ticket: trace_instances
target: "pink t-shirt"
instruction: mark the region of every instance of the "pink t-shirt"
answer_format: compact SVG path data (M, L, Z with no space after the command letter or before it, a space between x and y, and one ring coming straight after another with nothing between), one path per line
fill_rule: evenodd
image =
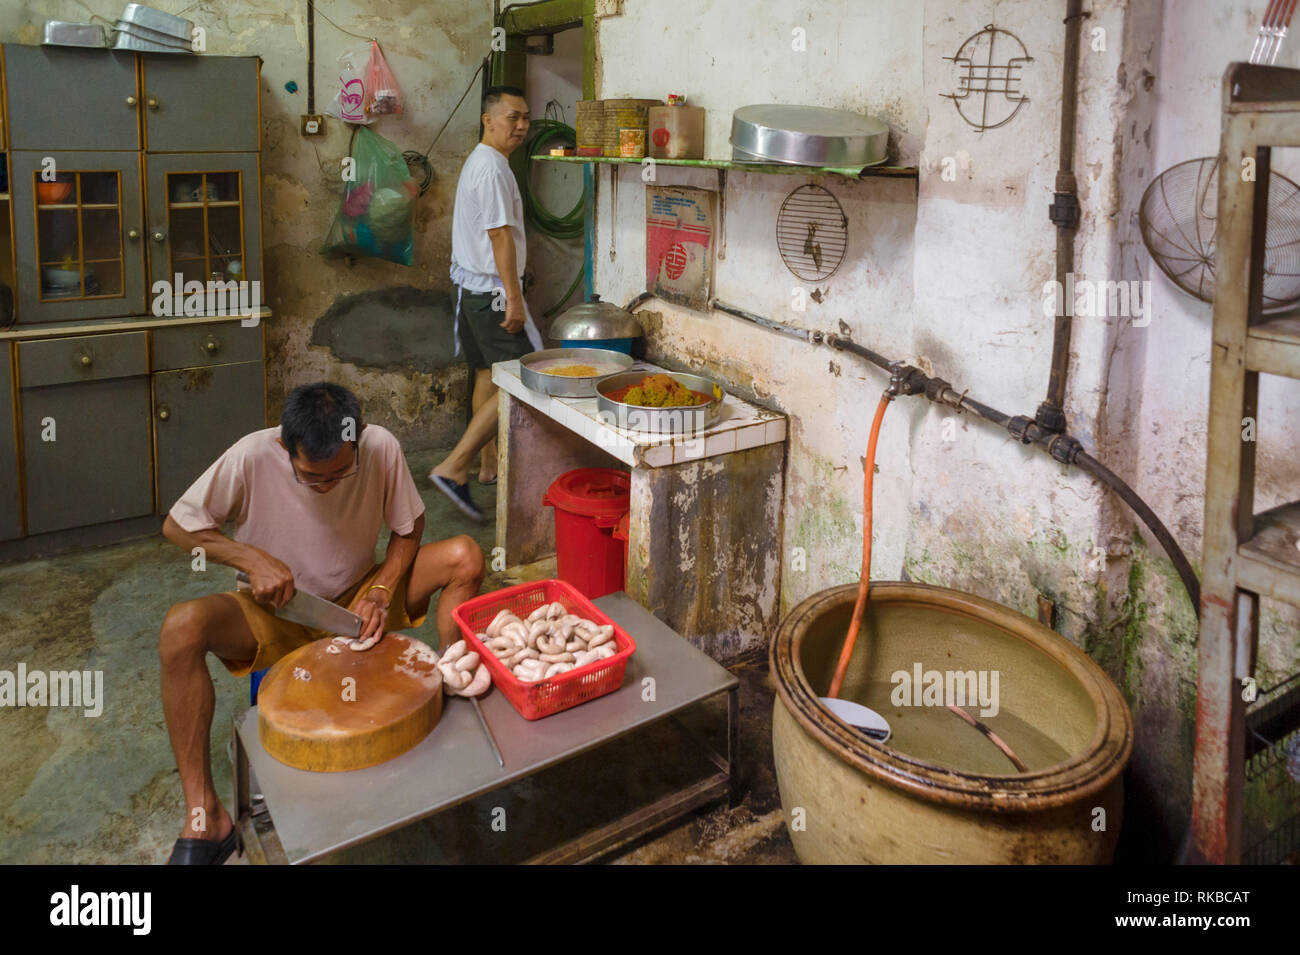
M287 451L278 443L279 426L248 434L228 449L195 482L168 512L174 521L189 532L219 528L227 521L235 522L234 540L255 546L284 562L291 570L298 588L333 600L355 584L375 562L377 540L384 525L400 534L410 533L425 508L412 479L398 440L386 429L372 424L364 426L359 441L358 472L323 494L297 483Z

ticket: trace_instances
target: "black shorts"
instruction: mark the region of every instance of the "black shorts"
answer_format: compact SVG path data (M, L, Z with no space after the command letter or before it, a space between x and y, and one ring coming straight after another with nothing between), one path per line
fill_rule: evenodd
M494 363L516 359L532 352L533 348L525 331L511 333L501 326L505 316L505 309L495 310L492 306L497 293L491 292L476 293L465 290L460 295L459 338L465 359L471 369L490 368Z

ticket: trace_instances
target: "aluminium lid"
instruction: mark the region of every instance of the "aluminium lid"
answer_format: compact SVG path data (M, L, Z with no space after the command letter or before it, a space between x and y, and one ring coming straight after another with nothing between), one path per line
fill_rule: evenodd
M732 146L763 161L820 166L850 166L874 164L884 160L887 150L889 126L878 118L846 110L782 104L759 104L742 107L734 112L730 140Z

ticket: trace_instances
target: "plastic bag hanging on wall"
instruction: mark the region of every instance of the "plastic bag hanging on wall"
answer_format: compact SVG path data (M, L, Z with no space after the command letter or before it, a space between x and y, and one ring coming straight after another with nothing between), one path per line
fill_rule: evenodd
M361 124L374 123L376 116L367 114L366 107L368 96L367 81L370 65L370 45L359 44L344 51L338 58L339 88L334 99L326 109L326 113L348 123Z
M338 256L348 255L378 258L409 266L413 263L413 214L420 186L411 176L401 151L396 145L365 127L358 129L352 155L354 176L347 184L344 195L322 249L322 253Z
M382 114L402 114L401 95L395 77L385 59L377 41L371 41L370 57L366 72L365 85L365 112L371 119Z

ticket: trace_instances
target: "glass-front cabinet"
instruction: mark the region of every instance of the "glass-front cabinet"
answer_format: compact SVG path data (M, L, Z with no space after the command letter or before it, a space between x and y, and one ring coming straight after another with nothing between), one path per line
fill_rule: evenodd
M143 227L138 154L128 153L37 152L15 151L10 154L18 285L18 315L23 323L61 321L142 313L145 309Z
M159 517L220 453L243 434L266 427L265 325L243 321L254 296L229 295L261 280L260 181L260 58L253 56L180 55L0 44L0 561L157 533Z
M0 116L6 116L17 325L30 326L123 317L169 318L229 314L185 295L184 283L261 281L259 61L257 57L175 56L4 44L4 102ZM163 308L155 283L175 283L180 276L181 288L171 290L172 308Z
M258 234L257 205L258 158L256 154L166 154L146 157L149 232L150 286L159 281L187 283L191 281L239 282L261 280L260 242Z

